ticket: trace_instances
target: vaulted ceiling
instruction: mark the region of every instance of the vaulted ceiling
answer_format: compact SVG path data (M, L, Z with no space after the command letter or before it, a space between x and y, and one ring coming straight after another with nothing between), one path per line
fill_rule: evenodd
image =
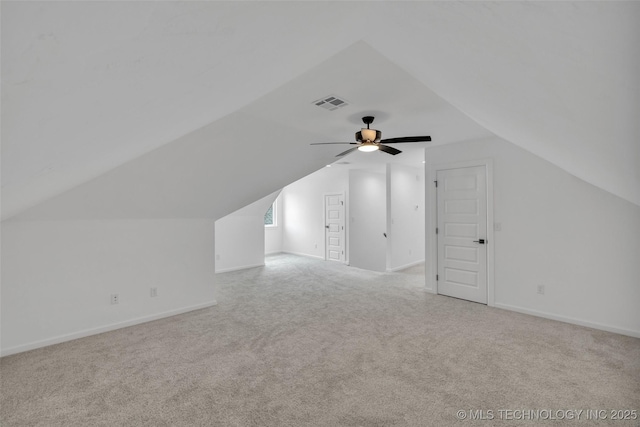
M333 160L335 149L309 146L310 142L350 140L363 113L374 113L385 137L430 133L436 144L496 135L542 157L582 179L640 206L640 30L640 2L175 2L2 2L2 218L21 214L33 218L218 217L262 197ZM350 105L335 111L322 110L311 102L330 93L346 98Z

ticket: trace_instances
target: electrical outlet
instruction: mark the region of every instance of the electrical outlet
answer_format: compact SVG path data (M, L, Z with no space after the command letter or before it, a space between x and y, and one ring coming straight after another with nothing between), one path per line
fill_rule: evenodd
M119 295L117 294L111 294L111 304L118 304L119 302Z
M545 293L545 286L543 285L538 285L537 288L537 293L541 295L544 295Z
M502 229L502 224L500 222L496 222L495 224L494 222L494 231L501 231Z
M317 249L318 248L318 244L316 244L318 243L314 244L314 248Z
M220 254L216 254L216 260L220 260L221 256L220 258Z
M150 295L151 297L155 297L159 296L157 294L157 289L156 287L152 287L151 289L150 287Z

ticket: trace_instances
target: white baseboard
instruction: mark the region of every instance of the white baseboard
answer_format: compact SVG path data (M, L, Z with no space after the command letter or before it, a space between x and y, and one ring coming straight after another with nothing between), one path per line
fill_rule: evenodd
M275 255L283 253L281 250L276 250L278 251L265 252L265 256Z
M608 325L560 315L525 308L501 303L495 303L494 307L507 310L549 319L563 322L591 328L639 338L640 338L640 331L635 331Z
M0 357L6 356L40 348L94 335L144 323L188 312L217 305L217 301L213 300L208 302L204 303L163 312L155 314L132 319L125 321L114 323L100 327L88 329L68 334L58 336L17 346L0 350Z
M421 264L425 263L425 259L421 260L410 263L397 267L391 268L392 269L387 269L387 272L394 272L408 268Z
M242 270L250 268L261 267L265 265L264 263L260 263L258 264L246 265L242 266L238 266L229 268L221 269L216 269L215 273L223 273L235 271Z
M323 256L320 256L303 253L287 251L282 251L282 253L290 254L300 256L317 259L324 260L325 260Z

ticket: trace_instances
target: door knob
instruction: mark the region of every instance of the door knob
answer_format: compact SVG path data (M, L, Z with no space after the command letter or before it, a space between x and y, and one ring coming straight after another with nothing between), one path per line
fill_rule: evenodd
M474 242L474 243L485 244L485 239L480 239L475 241Z

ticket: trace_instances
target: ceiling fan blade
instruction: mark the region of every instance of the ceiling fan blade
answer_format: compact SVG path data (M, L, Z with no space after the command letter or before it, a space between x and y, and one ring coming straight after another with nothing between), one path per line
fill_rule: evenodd
M340 157L350 153L356 150L357 150L358 147L353 147L341 153L336 155L336 157Z
M379 150L387 153L392 155L396 155L402 152L401 150L396 149L392 147L381 144L379 144Z
M431 141L431 137L429 136L410 136L408 137L403 137L384 139L379 142L382 143L401 143L422 142L427 142Z
M337 144L350 144L354 145L358 143L354 142L324 142L322 143L310 143L310 145L320 145Z

